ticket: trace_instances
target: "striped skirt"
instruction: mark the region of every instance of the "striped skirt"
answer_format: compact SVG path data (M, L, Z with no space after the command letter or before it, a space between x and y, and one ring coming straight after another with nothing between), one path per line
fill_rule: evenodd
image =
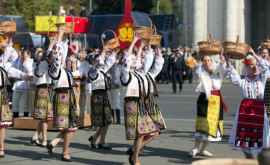
M125 98L124 107L125 122L126 136L127 140L135 140L137 137L142 136L151 136L152 134L153 133L160 132L160 128L158 124L153 120L147 109L143 108L142 107L140 103L139 98L134 98L130 97L132 98Z
M37 120L41 120L46 121L51 120L53 116L52 104L48 87L37 87L36 89L35 98L34 107L33 118Z
M74 95L72 95L71 90L66 89L64 90L56 90L54 95L53 104L53 114L54 127L59 128L60 130L64 129L69 131L73 131L76 130L79 125L79 113L76 107L76 103Z
M8 98L8 94L6 90L5 89L1 89L0 92L0 128L7 127L11 125L12 123L12 118L13 120L12 113L12 112L10 108L9 109Z
M108 95L106 90L95 90L92 95L91 98L91 113L92 125L96 127L104 127L109 125L112 124L112 112L109 101Z

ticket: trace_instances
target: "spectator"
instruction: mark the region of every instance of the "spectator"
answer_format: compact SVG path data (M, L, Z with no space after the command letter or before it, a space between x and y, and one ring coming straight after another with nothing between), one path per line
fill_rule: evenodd
M30 111L28 110L34 106L30 106L29 103L33 102L32 100L28 100L33 97L30 97L31 89L31 84L30 77L33 76L33 59L31 59L31 54L29 50L23 50L19 57L17 59L13 64L13 67L21 71L27 75L29 76L29 80L16 80L13 87L13 93L12 100L13 106L12 104L12 109L14 113L14 117L23 116L28 116Z
M177 81L179 84L179 92L183 91L182 90L183 81L183 77L185 74L185 62L183 53L181 49L176 49L175 51L174 49L174 54L171 56L169 65L171 74L172 76L172 83L173 93L176 93L177 91Z

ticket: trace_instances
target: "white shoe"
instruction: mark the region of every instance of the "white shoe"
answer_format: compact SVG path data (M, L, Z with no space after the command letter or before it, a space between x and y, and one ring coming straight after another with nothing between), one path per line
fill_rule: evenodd
M201 152L200 151L200 155L209 157L213 157L213 154L210 152L206 150L205 150Z
M199 150L196 148L192 149L192 151L190 152L190 156L193 158L197 156L199 154Z

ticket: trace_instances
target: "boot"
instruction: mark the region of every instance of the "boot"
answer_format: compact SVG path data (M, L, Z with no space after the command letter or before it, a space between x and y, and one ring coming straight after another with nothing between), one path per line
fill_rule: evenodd
M120 110L118 109L115 110L116 114L115 112L116 116L116 124L120 125L121 123L121 119Z
M19 117L19 112L13 112L13 118L15 118Z
M29 117L29 112L24 112L24 117Z

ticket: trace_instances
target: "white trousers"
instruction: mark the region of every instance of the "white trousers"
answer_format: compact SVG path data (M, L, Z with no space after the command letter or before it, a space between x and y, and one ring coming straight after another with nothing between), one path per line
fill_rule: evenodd
M34 94L35 93L34 90L27 90L23 91L19 90L15 90L14 92L13 90L12 101L12 111L15 112L19 112L19 116L23 116L24 112L28 112L31 113L33 112L34 102L35 97Z
M113 89L110 89L108 92L110 104L112 109L114 110L118 109L120 110L122 109L121 98L121 89L123 88L117 88Z

